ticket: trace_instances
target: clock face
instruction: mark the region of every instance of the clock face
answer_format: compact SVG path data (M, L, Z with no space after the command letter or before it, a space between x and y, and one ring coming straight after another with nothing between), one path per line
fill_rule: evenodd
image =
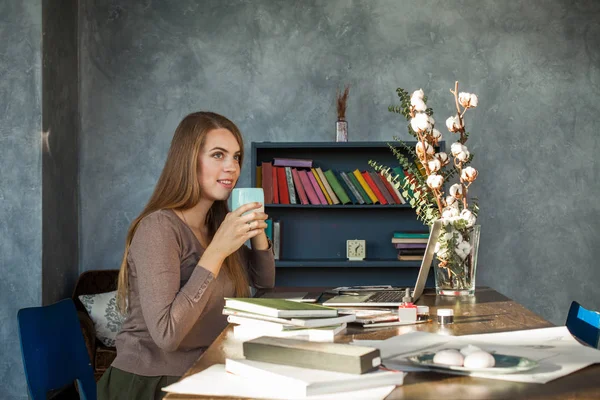
M351 259L364 259L366 255L366 240L347 240L347 257Z

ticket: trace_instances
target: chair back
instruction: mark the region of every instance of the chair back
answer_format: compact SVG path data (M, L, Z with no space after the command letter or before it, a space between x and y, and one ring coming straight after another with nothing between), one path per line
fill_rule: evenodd
M572 301L567 318L566 326L572 335L594 348L598 348L600 340L600 315L597 311L588 310L575 301Z
M51 305L19 309L17 316L19 336L22 356L30 397L35 400L47 399L47 391L61 388L77 380L81 398L85 400L96 400L96 385L90 361L81 330L75 307L71 299L65 299Z

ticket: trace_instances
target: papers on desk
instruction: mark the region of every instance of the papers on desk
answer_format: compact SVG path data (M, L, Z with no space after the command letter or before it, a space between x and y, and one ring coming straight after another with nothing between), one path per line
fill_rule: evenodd
M539 383L545 383L579 370L595 363L600 363L600 351L596 349L582 345L570 334L566 327L558 327L487 334L459 336L450 336L421 332L413 332L398 336L382 341L361 340L352 342L354 344L379 348L386 367L409 371L424 370L420 367L416 367L405 358L409 356L425 352L434 352L446 348L454 348L459 349L469 344L479 347L489 352L524 357L537 361L539 366L529 371L506 374L469 373L470 376L485 378L520 382Z
M199 373L187 377L176 383L163 388L163 391L181 394L224 396L265 399L295 399L318 400L337 400L341 397L339 393L306 396L298 395L298 391L293 388L278 385L272 380L268 382L255 379L244 378L227 372L224 364L216 364ZM388 396L395 387L393 384L369 389L343 392L343 398L347 400L381 400Z

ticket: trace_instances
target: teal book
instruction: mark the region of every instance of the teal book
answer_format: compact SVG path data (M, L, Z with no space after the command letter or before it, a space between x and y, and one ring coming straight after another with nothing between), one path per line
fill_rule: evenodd
M394 232L393 237L396 238L404 238L409 239L407 238L414 239L428 239L429 237L429 233L420 233L400 232Z
M314 304L296 302L284 299L266 298L225 298L225 307L227 308L259 314L267 316L284 318L301 317L307 318L312 317L334 317L338 316L337 309Z
M272 219L268 219L264 221L267 225L267 228L265 229L265 233L268 239L272 241L270 242L273 242L273 221Z

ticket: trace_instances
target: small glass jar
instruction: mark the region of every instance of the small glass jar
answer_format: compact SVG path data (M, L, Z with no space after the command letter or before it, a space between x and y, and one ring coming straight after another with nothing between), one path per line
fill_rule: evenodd
M437 312L437 322L442 325L448 324L452 324L453 322L454 313L452 309L438 309Z
M417 321L426 321L430 319L429 306L419 305L417 307Z

